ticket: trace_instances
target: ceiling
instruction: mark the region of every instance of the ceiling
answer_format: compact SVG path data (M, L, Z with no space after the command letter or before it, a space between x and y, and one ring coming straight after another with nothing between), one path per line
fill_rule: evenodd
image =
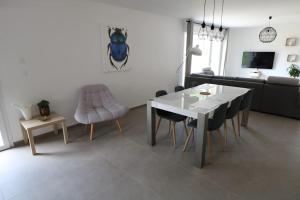
M272 24L300 21L300 0L225 0L224 11L224 25L228 27L246 27L268 25L268 16L271 15L273 16ZM183 19L191 18L199 20L203 20L203 8L204 0L91 0L113 5L155 13L178 18ZM212 21L212 16L213 0L207 0L207 21L211 23ZM220 24L220 15L222 0L216 0L216 23Z

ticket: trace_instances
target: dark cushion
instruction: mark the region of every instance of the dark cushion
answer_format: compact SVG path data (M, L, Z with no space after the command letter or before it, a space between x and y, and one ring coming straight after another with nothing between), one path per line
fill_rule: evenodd
M203 84L207 83L211 83L211 80L212 78L208 76L200 77L195 77L187 76L185 79L185 88L189 88L197 86Z
M191 74L191 77L197 77L210 78L214 77L214 75L206 74L198 73L200 74Z
M299 88L294 86L281 85L273 84L265 84L264 87L264 91L262 101L261 109L263 112L275 114L292 117L299 118L299 109L300 109L298 101L299 97Z
M247 78L237 77L236 80L239 81L251 82L260 83L265 83L265 80L261 79Z

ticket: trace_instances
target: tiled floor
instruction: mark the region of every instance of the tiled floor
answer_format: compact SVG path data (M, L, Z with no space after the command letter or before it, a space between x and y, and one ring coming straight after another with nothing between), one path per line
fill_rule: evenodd
M145 107L132 110L123 121L124 131L123 135L119 135L114 123L97 124L94 141L89 142L87 133L83 125L69 129L71 143L64 145L62 135L52 136L37 140L36 148L41 154L33 157L28 146L11 149L0 153L0 200L18 200L22 199L39 200L58 199L83 200L162 200L203 199L207 200L232 199L258 200L262 199L279 200L295 200L300 199L300 121L252 112L250 118L248 129L242 129L241 136L238 142L230 134L229 142L223 153L217 144L215 136L213 137L214 149L213 160L202 170L193 167L193 147L191 146L188 152L181 153L183 133L178 133L178 147L174 150L171 146L171 141L167 134L168 122L163 122L159 133L157 146L151 148L146 142L146 115Z

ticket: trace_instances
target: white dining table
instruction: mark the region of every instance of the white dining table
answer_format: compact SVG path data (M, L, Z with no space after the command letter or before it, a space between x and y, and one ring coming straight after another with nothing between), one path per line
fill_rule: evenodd
M236 98L245 94L251 89L245 88L228 86L211 84L203 84L198 86L177 92L167 94L167 95L150 99L147 103L147 133L148 143L153 146L156 145L155 129L156 125L156 109L159 109L182 115L195 119L198 119L197 126L195 130L195 152L194 165L199 168L202 168L205 164L206 145L207 137L207 129L208 119L213 116L214 110L224 103L229 102L230 107L230 102ZM242 126L247 126L249 115L249 107L243 111Z

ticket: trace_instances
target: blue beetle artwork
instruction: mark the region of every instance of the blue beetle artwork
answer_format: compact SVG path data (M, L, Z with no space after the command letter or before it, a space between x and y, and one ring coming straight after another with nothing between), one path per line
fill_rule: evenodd
M122 69L127 63L128 62L129 50L129 45L126 43L128 35L126 30L125 32L123 28L114 28L108 27L108 33L110 40L110 42L107 47L107 53L109 56L110 64L118 71ZM116 62L120 64L117 66Z

